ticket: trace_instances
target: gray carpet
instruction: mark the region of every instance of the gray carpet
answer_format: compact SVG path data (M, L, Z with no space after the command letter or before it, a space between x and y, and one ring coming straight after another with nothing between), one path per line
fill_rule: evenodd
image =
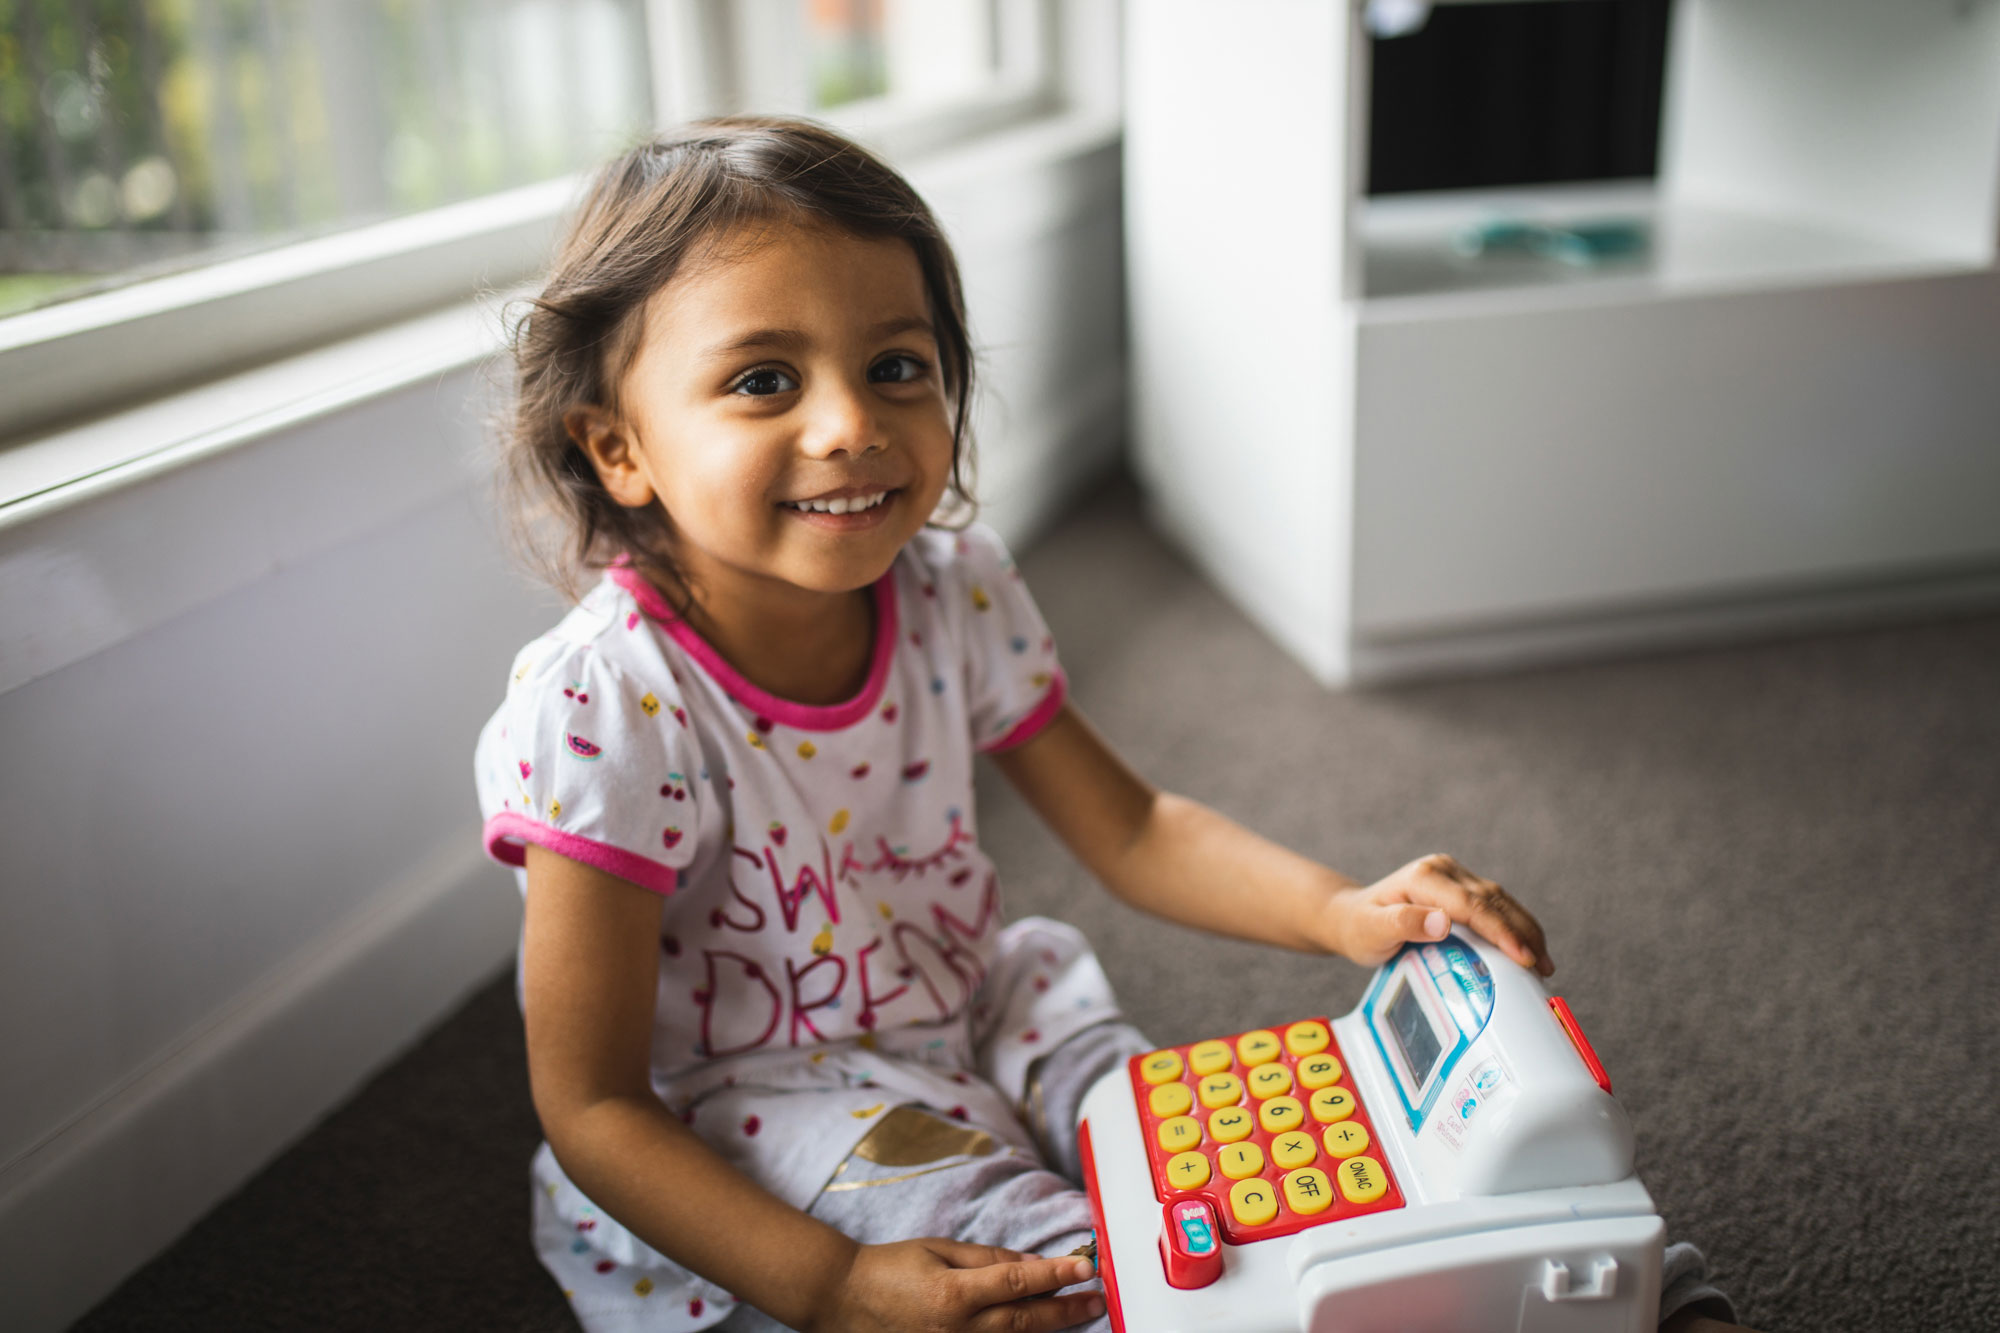
M1996 915L2000 866L2000 618L1974 618L1489 678L1334 694L1320 690L1144 530L1128 489L1114 486L1073 515L1022 561L1063 647L1078 702L1143 772L1361 877L1377 875L1424 851L1444 849L1512 888L1549 927L1558 977L1639 1128L1641 1170L1676 1237L1698 1242L1757 1329L2000 1330L2000 1100ZM525 1161L536 1139L510 983L502 977L79 1323L78 1329L560 1329L572 1326L527 1246ZM1163 1043L1352 1007L1365 978L1358 968L1203 938L1132 913L1092 886L1002 784L982 788L983 838L1008 877L1010 912L1063 915L1094 939L1129 1011Z

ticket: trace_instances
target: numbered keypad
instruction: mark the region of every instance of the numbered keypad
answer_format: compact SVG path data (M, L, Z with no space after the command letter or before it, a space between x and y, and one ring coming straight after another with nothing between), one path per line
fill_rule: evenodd
M1226 1242L1239 1244L1290 1234L1310 1225L1403 1206L1404 1200L1375 1143L1372 1123L1352 1084L1327 1019L1320 1018L1149 1053L1132 1059L1129 1067L1159 1200L1199 1194L1215 1206Z

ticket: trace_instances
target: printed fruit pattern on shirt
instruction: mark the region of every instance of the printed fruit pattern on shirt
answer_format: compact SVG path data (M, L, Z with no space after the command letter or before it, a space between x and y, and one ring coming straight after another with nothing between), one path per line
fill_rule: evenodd
M865 689L845 704L809 708L769 697L742 679L628 571L614 571L556 631L523 651L508 699L480 746L489 849L517 865L525 842L537 842L665 893L655 1063L659 1071L779 1047L799 1048L962 1013L981 982L1001 913L997 874L977 842L972 783L975 750L1019 741L1055 716L1064 689L1048 632L998 540L978 528L964 534L924 533L874 592L877 640ZM515 779L494 791L494 773Z

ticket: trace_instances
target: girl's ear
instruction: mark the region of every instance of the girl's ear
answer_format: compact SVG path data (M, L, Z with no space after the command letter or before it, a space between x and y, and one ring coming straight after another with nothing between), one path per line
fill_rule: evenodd
M641 465L637 449L628 426L605 408L593 404L574 407L564 413L563 423L570 438L586 455L610 497L623 508L641 508L654 500L653 488Z

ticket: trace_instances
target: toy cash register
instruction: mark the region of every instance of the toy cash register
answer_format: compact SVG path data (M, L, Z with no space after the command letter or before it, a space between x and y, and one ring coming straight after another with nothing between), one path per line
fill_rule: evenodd
M1485 942L1457 932L1434 944L1410 944L1376 974L1357 1009L1334 1021L1319 1017L1138 1056L1094 1086L1085 1099L1079 1140L1098 1231L1098 1260L1113 1324L1124 1333L1406 1333L1425 1330L1589 1333L1650 1329L1656 1325L1664 1225L1633 1169L1633 1134L1600 1063L1561 998L1550 998L1536 977Z

